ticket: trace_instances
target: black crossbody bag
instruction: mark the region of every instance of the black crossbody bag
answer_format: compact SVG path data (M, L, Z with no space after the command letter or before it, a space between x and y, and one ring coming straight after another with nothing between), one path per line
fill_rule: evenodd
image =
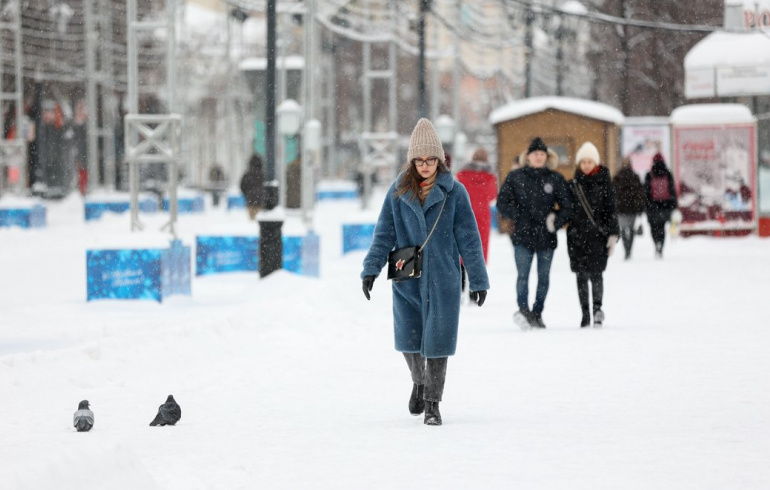
M597 224L594 218L592 210L589 204L586 196L581 186L576 182L574 182L574 186L576 191L576 194L581 205L590 221L597 229L603 236L609 236L609 234L604 228Z
M388 256L388 268L387 279L397 282L421 277L422 271L422 251L430 239L437 225L443 211L448 194L446 194L438 216L428 236L421 246L411 246L398 249L391 251Z

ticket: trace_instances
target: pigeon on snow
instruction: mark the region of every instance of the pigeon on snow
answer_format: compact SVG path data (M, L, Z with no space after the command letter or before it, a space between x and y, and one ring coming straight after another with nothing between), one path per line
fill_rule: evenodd
M78 410L74 413L73 420L73 424L78 432L87 432L93 427L94 421L94 415L89 407L89 403L86 399L79 403Z
M150 424L150 426L157 426L174 425L181 419L181 409L174 399L173 395L169 395L165 403L161 405L155 418Z

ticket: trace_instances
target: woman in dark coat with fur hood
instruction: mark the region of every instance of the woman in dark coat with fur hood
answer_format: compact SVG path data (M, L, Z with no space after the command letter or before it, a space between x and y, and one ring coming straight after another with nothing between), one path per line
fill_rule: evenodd
M601 327L604 320L604 314L602 310L603 290L603 272L606 268L608 257L612 255L619 233L618 221L615 208L615 197L609 170L601 165L598 150L591 142L585 142L576 154L577 167L574 179L569 183L573 195L574 209L567 233L568 251L572 271L576 273L579 299L582 311L581 327L588 327L591 323L587 283L591 282L591 293L593 301L593 327Z

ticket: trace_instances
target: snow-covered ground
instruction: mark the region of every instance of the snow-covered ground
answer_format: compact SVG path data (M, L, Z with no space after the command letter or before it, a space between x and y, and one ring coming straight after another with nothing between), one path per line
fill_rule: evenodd
M404 359L393 350L390 287L382 277L375 282L371 303L363 298L358 276L364 252L341 255L341 222L373 219L378 208L363 216L356 202L321 202L315 222L322 241L321 280L279 272L262 281L252 272L193 278L193 297L173 297L163 303L119 301L86 302L85 249L130 238L127 215L107 215L100 221L83 223L82 199L73 197L48 205L48 228L38 230L0 229L0 489L171 489L346 488L770 489L770 354L770 278L770 241L753 237L737 239L695 238L668 242L664 260L654 260L649 232L636 243L633 260L624 263L621 252L612 258L605 278L606 327L601 330L579 329L580 311L561 233L545 315L547 330L525 333L513 327L515 267L508 237L493 235L489 268L492 287L485 307L464 306L457 354L450 360L441 427L428 427L406 410L411 383ZM210 210L202 215L182 215L179 233L189 245L198 233L256 231L241 211ZM147 426L168 394L173 394L182 407L182 420L175 428ZM70 421L80 399L90 400L96 424L90 433L76 433ZM161 227L165 214L146 217L150 230ZM151 230L147 239L163 238Z

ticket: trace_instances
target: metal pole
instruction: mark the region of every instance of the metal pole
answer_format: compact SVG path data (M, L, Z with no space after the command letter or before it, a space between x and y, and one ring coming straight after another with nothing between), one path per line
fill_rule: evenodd
M397 90L398 78L397 47L395 39L391 39L389 46L389 67L390 71L389 88L389 129L394 136L398 131L398 105ZM399 170L398 153L398 138L396 137L393 142L392 151L392 171L391 176L394 180ZM393 35L397 32L399 18L397 14L396 2L390 2L390 10Z
M563 42L564 32L563 25L564 21L563 16L560 12L558 15L558 26L555 35L557 42L556 65L556 95L559 96L563 95Z
M419 47L418 68L418 114L420 118L427 117L426 94L426 85L425 48L425 17L430 5L430 0L420 0L420 6L418 28Z
M100 31L102 67L102 87L101 100L102 108L103 148L104 174L104 184L109 190L114 190L116 186L115 177L116 173L115 136L115 104L114 87L115 83L114 74L114 63L112 50L113 42L112 4L111 0L100 0L100 10L103 16L103 25Z
M226 13L226 69L227 71L225 93L225 101L224 122L226 137L226 154L228 162L224 167L228 168L231 176L236 175L236 170L235 147L238 143L235 140L235 134L232 128L231 112L232 94L232 84L234 79L232 57L232 27L231 16L228 9Z
M453 37L454 55L452 75L452 116L456 127L455 135L462 133L461 118L460 83L461 83L460 62L460 37L454 32ZM455 173L464 162L460 161L463 155L458 154L457 147L458 138L455 136L455 144L453 148L452 155L455 163L454 168ZM456 1L457 25L460 25L461 13L461 1ZM502 63L500 67L502 70Z
M127 56L128 63L127 72L127 105L126 109L128 114L138 114L138 58L136 34L136 30L134 24L137 18L137 0L127 0L127 21L128 25Z
M137 19L137 0L127 0L127 31L128 35L127 44L127 114L138 114L138 55L135 23ZM126 119L124 123L125 147L126 154L129 158L129 178L131 213L131 231L142 229L139 219L138 195L139 191L139 180L138 163L131 162L129 152L137 143L131 135L129 129L129 124Z
M371 43L365 41L362 46L363 70L363 75L362 79L363 87L363 132L366 136L371 133L372 110L371 103L371 73L372 69L371 64ZM363 193L361 197L361 201L362 209L366 209L371 195L372 181L372 174L371 161L369 157L369 143L365 140L361 146L362 150L362 167L359 171L362 173L363 185ZM367 0L364 5L366 10L365 15L368 21L370 17L369 8L369 1Z
M98 34L95 27L94 10L96 0L84 0L85 35L86 53L85 52L86 70L87 138L88 189L93 190L98 184L98 143L99 137L98 130L97 77L96 54L98 38Z
M432 121L435 121L440 112L440 81L439 58L436 56L431 64L432 69L431 76L431 91L430 95L431 105L430 117ZM432 48L435 52L437 51L439 42L439 33L438 24L434 18L431 22Z
M329 54L327 58L328 64L326 72L326 89L327 109L326 120L328 144L328 150L327 157L328 163L334 177L338 177L339 170L336 149L336 129L337 125L336 118L336 78L335 55L334 34L330 31L326 31L329 48Z
M304 77L303 86L306 97L304 102L305 114L305 123L315 118L315 84L311 82L315 79L316 55L315 51L316 41L315 21L316 5L316 0L308 0L304 23L305 37ZM303 220L307 227L312 228L312 211L314 203L314 178L313 171L318 153L318 149L313 151L303 151L302 162L302 170L301 203Z
M265 167L266 197L265 208L269 210L274 208L278 203L278 188L273 184L276 177L275 150L275 111L276 105L275 92L276 86L275 82L276 74L276 0L267 0L267 54L265 108L266 108L265 121L265 148L266 158Z
M532 73L533 51L533 31L534 13L531 7L533 2L529 0L525 12L525 23L526 27L525 32L525 98L529 98L532 94Z

